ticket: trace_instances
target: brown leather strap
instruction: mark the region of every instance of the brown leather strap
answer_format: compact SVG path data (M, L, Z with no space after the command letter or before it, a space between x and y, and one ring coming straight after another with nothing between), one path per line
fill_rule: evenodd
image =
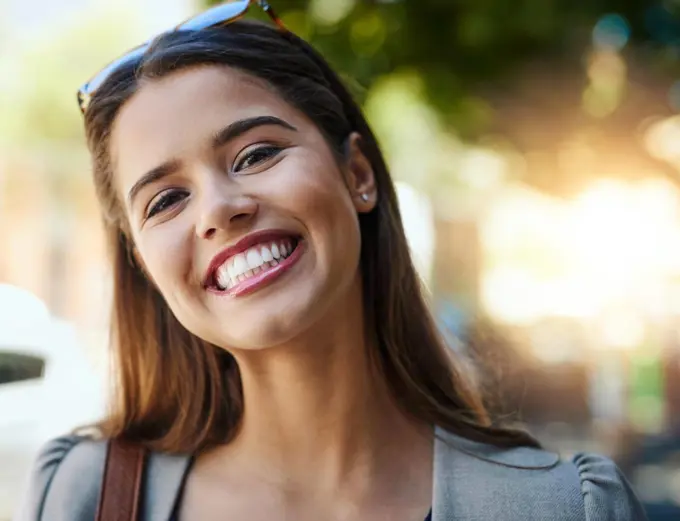
M101 521L139 521L139 514L141 491L146 452L143 447L118 440L111 440L108 445L105 467L96 520Z

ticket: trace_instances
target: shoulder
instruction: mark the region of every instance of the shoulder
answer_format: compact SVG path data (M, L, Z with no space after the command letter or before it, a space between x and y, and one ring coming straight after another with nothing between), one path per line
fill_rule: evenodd
M32 469L28 488L14 521L92 521L96 514L106 464L108 440L96 440L90 437L72 435L57 438L49 442L41 449ZM141 519L159 521L169 519L191 460L190 455L150 452L147 458L143 484L144 488Z
M580 454L566 460L551 452L529 447L501 448L471 441L438 429L435 456L435 503L438 496L445 509L454 509L464 520L466 512L471 518L521 519L530 520L637 521L644 521L646 517L643 509L627 481L615 464L608 458L592 454Z
M15 521L40 521L48 519L52 521L78 521L82 519L88 519L87 514L95 511L100 489L106 455L106 442L94 440L88 437L72 435L54 439L43 446L38 455L31 470L28 487Z

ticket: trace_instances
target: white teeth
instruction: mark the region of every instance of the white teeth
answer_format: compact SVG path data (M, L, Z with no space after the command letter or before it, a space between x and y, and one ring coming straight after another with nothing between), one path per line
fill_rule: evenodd
M231 279L235 279L239 275L238 274L235 269L233 259L232 259L227 262L228 274Z
M248 265L251 269L257 268L263 264L264 264L263 258L259 252L255 248L249 249L246 254L246 258Z
M265 271L278 265L293 252L293 244L291 240L284 240L268 245L262 245L254 247L242 253L235 255L216 270L215 277L215 281L219 289L224 290L229 289L255 275Z
M262 258L265 263L271 262L274 258L270 250L265 246L263 246L261 250L261 254Z
M216 281L219 287L223 288L227 288L231 282L232 278L230 275L226 266L222 265L217 271L216 277Z
M237 276L242 274L246 272L249 268L248 263L244 254L238 254L234 256L233 262L234 268L234 272Z

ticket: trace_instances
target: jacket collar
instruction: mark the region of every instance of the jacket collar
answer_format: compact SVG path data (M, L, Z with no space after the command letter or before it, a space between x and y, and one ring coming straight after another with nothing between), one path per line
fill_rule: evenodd
M143 501L142 518L147 521L170 521L176 505L180 498L183 486L187 476L192 457L188 455L167 454L154 452L150 454L147 464L145 477L146 485Z
M434 476L432 521L448 521L452 519L459 519L460 512L453 513L455 506L459 500L460 491L454 486L454 481L464 474L466 482L472 485L478 480L480 486L484 486L484 480L493 469L493 465L529 470L536 469L548 469L557 465L560 460L559 455L542 450L528 447L502 448L469 440L436 426L434 446ZM170 521L174 508L177 503L192 460L191 456L151 453L146 470L146 485L143 509L143 519L150 521Z
M502 448L469 440L436 427L435 435L432 521L450 521L454 519L461 521L483 519L482 506L471 500L470 494L477 490L482 490L488 487L488 478L496 472L498 466L509 468L529 470L540 469L549 469L557 465L560 460L559 455L538 449L527 447ZM509 502L513 499L504 498Z
M486 462L519 469L547 469L556 465L560 459L559 455L544 450L531 447L517 447L509 448L496 446L470 440L447 431L439 427L435 427L435 461L440 460L455 465L456 454L463 454Z

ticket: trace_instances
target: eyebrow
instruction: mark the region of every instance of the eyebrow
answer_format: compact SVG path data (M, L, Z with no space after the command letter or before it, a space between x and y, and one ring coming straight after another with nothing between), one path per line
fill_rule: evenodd
M273 125L281 127L288 130L297 132L297 128L285 121L275 116L259 116L235 121L220 130L213 136L211 145L213 149L219 148L236 138L255 128L262 126ZM181 167L181 161L174 159L161 164L146 173L136 181L129 191L127 197L129 206L131 206L135 198L143 188L168 176L178 171Z
M175 159L166 162L156 167L144 174L141 178L137 180L128 192L128 203L131 207L135 198L143 188L153 183L178 171L181 166L181 162Z
M297 129L289 123L275 116L259 116L235 121L216 133L213 139L212 145L214 149L218 148L236 138L257 127L271 125L282 127L288 130L297 132Z

